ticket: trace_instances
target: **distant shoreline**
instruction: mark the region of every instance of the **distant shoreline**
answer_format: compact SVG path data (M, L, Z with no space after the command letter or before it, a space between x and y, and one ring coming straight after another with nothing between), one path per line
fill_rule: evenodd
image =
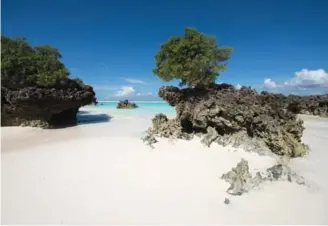
M128 101L139 103L168 103L165 101L138 101L130 100ZM111 100L109 101L99 100L98 103L117 103L120 101L118 100Z

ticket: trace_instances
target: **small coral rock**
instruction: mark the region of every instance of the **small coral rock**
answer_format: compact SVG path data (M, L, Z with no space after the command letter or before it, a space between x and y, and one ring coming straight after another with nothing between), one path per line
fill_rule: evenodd
M119 103L117 105L117 109L131 109L139 107L134 103L132 102L127 101L129 100L125 100L123 101L119 101Z

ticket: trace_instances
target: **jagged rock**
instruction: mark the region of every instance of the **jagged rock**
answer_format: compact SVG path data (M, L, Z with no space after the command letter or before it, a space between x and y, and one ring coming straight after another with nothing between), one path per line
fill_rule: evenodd
M244 159L241 159L241 160L237 165L236 167L232 168L232 170L227 173L222 175L221 178L229 183L230 183L230 187L228 188L227 192L232 195L241 195L246 192L248 191L251 178L252 178L250 173L249 172L248 162Z
M152 120L153 127L152 128L150 133L155 134L160 137L171 138L176 138L189 140L194 136L185 132L179 123L176 119L168 119L166 115L160 113L160 114L155 115L155 116Z
M76 115L80 107L86 105L96 102L95 92L91 86L83 85L78 84L75 80L68 79L67 80L63 80L53 85L45 86L33 86L14 89L10 89L3 86L1 88L1 126L34 126L46 128L64 125L73 125L77 123Z
M157 142L156 137L155 139L156 136L161 137L176 139L183 139L190 140L193 136L193 134L189 134L183 131L183 129L176 119L168 119L166 115L161 113L160 114L156 114L154 118L152 120L152 127L147 130L147 135L143 138L142 138L144 142L151 146L152 146L152 144Z
M212 142L216 140L219 136L219 135L215 128L209 126L207 129L207 134L204 135L201 141L204 144L209 147Z
M325 95L321 95L301 96L289 95L287 98L286 108L291 111L297 114L307 114L314 115L322 117L328 117L328 94L323 94Z
M258 149L263 150L269 149L274 153L280 155L287 155L292 157L303 156L306 152L306 146L300 142L304 128L302 121L297 119L296 115L292 112L285 109L283 101L287 98L281 95L265 93L259 94L254 90L247 87L243 87L239 90L228 84L213 84L203 87L180 89L172 86L160 88L159 95L172 106L175 106L177 114L176 123L179 124L183 131L190 134L197 133L201 133L206 134L202 142L207 145L214 141L221 143L240 145L249 143L250 147L259 146Z
M261 94L263 99L264 97L268 103L269 102L281 108L283 108L287 110L296 114L300 114L315 115L323 117L328 117L328 94L319 95L299 96L294 95L284 96L281 94L274 94L263 91Z
M293 172L291 170L287 165L277 164L267 169L267 175L266 179L271 181L278 180L286 180L290 182L296 182L297 184L304 185L305 183L305 182L304 178Z
M226 205L230 204L230 200L227 198L225 198L224 202Z
M131 109L136 108L138 107L136 103L130 102L127 100L123 100L125 101L119 101L119 103L117 105L117 109Z
M250 137L247 133L246 131L242 131L232 134L227 134L218 136L218 138L214 141L223 146L225 146L230 145L235 148L242 148L246 151L252 151L257 153L261 155L267 154L271 154L272 153L263 140L257 137Z
M232 168L232 170L222 175L221 178L230 184L230 186L226 192L232 195L241 195L260 185L263 181L274 181L281 180L285 181L294 182L301 185L305 185L305 180L300 176L293 172L291 170L287 165L278 164L271 167L266 170L266 172L257 172L253 178L249 170L248 162L242 158L240 162L236 165L238 166Z
M156 138L149 132L143 139L142 137L143 142L144 142L151 147L154 148L153 144L157 143L158 142Z
M166 124L169 120L165 114L159 113L160 114L156 114L155 116L152 120L153 130L160 130L161 128L162 127L166 125Z

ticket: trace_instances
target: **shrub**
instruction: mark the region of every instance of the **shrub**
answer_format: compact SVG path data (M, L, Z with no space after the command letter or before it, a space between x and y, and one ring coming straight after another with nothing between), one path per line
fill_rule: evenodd
M161 45L159 52L155 55L156 63L156 67L153 71L153 73L159 76L162 80L167 81L174 79L181 79L180 86L186 85L192 87L214 83L220 71L224 71L226 68L226 62L230 57L232 48L228 47L219 47L214 37L205 34L197 31L196 29L187 27L185 30L184 36L172 36L168 41Z

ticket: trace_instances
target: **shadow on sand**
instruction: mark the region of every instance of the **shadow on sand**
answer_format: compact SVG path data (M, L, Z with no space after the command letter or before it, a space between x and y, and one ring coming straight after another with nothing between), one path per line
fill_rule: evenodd
M90 111L80 110L79 110L77 114L79 115L83 114L87 114L91 112Z
M83 113L79 112L77 116L78 120L78 125L84 124L88 124L101 123L108 122L110 121L112 117L111 117L106 114L93 114Z
M58 124L50 129L61 129L71 127L73 127L77 125L89 124L102 123L108 122L113 118L106 114L89 114L89 112L87 111L79 111L77 114L77 121L75 121L71 123L66 123Z

